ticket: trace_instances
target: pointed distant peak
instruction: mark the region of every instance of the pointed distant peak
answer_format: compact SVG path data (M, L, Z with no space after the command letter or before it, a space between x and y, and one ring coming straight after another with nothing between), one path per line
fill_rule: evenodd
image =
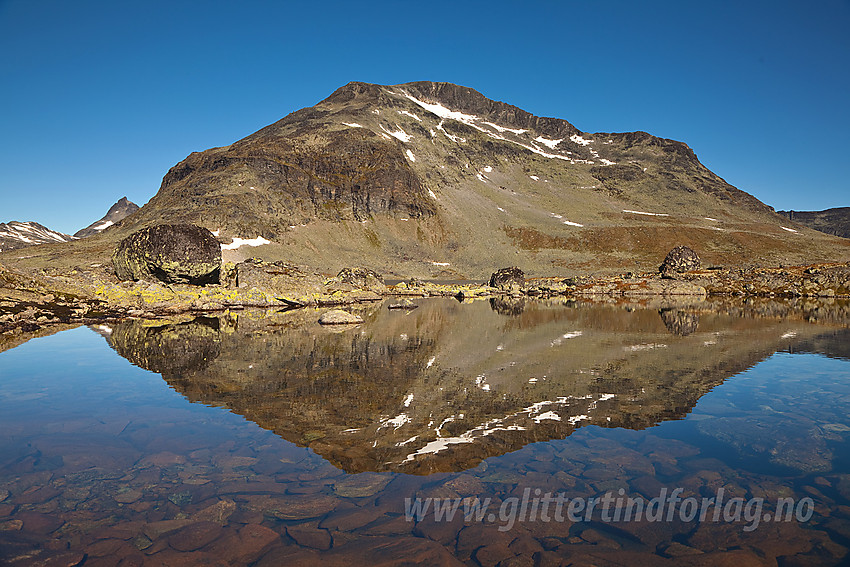
M138 205L130 201L124 196L111 206L104 217L87 227L76 232L74 236L78 238L82 238L96 234L123 220L124 218L140 209Z

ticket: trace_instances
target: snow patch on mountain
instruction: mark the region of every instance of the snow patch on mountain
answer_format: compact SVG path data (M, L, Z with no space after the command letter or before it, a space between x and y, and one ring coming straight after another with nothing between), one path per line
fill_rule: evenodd
M558 140L544 138L543 136L539 136L534 140L554 150L555 148L563 139L556 139Z
M407 143L412 139L412 135L405 133L398 125L394 126L399 129L392 131L387 129L382 125L379 127L387 134L403 142Z
M235 236L230 244L221 244L221 250L234 250L239 248L242 246L249 246L254 247L272 243L270 241L260 236L253 239L243 239Z

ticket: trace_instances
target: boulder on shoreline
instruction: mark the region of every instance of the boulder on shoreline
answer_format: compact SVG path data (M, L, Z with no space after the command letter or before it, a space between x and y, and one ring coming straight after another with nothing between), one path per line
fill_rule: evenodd
M491 275L489 282L490 287L506 291L517 290L523 286L525 282L525 274L520 268L516 267L500 268Z
M371 291L375 293L383 293L387 291L387 288L382 277L374 271L366 268L344 268L337 274L336 278L341 282L363 290Z
M162 224L141 229L120 242L112 256L113 267L118 278L122 280L159 280L165 283L184 283L198 285L218 283L221 264L221 251L219 243L209 230L192 224Z
M659 269L659 271L664 278L673 278L675 274L700 269L700 258L692 249L686 246L677 246L668 253Z

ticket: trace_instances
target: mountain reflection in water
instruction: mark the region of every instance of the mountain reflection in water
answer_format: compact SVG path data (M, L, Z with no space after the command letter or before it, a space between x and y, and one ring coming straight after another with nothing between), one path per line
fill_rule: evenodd
M307 446L345 472L389 471L419 474L468 470L486 458L514 451L530 443L565 438L584 425L641 429L686 416L705 392L778 351L793 350L798 343L823 351L825 328L801 320L738 316L696 306L649 309L501 300L462 303L449 299L426 299L414 311L389 311L385 304L356 308L366 322L355 327L325 328L316 323L320 311L238 312L177 322L130 320L100 330L114 350L134 364L161 374L167 383L191 401L226 408L298 445ZM808 452L823 449L803 443L804 455L776 457L781 464L810 461Z

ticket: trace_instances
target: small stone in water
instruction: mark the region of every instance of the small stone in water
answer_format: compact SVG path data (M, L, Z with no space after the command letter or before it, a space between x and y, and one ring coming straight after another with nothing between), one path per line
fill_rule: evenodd
M329 310L321 315L318 322L323 325L344 324L355 324L362 323L363 319L356 315L340 310Z

